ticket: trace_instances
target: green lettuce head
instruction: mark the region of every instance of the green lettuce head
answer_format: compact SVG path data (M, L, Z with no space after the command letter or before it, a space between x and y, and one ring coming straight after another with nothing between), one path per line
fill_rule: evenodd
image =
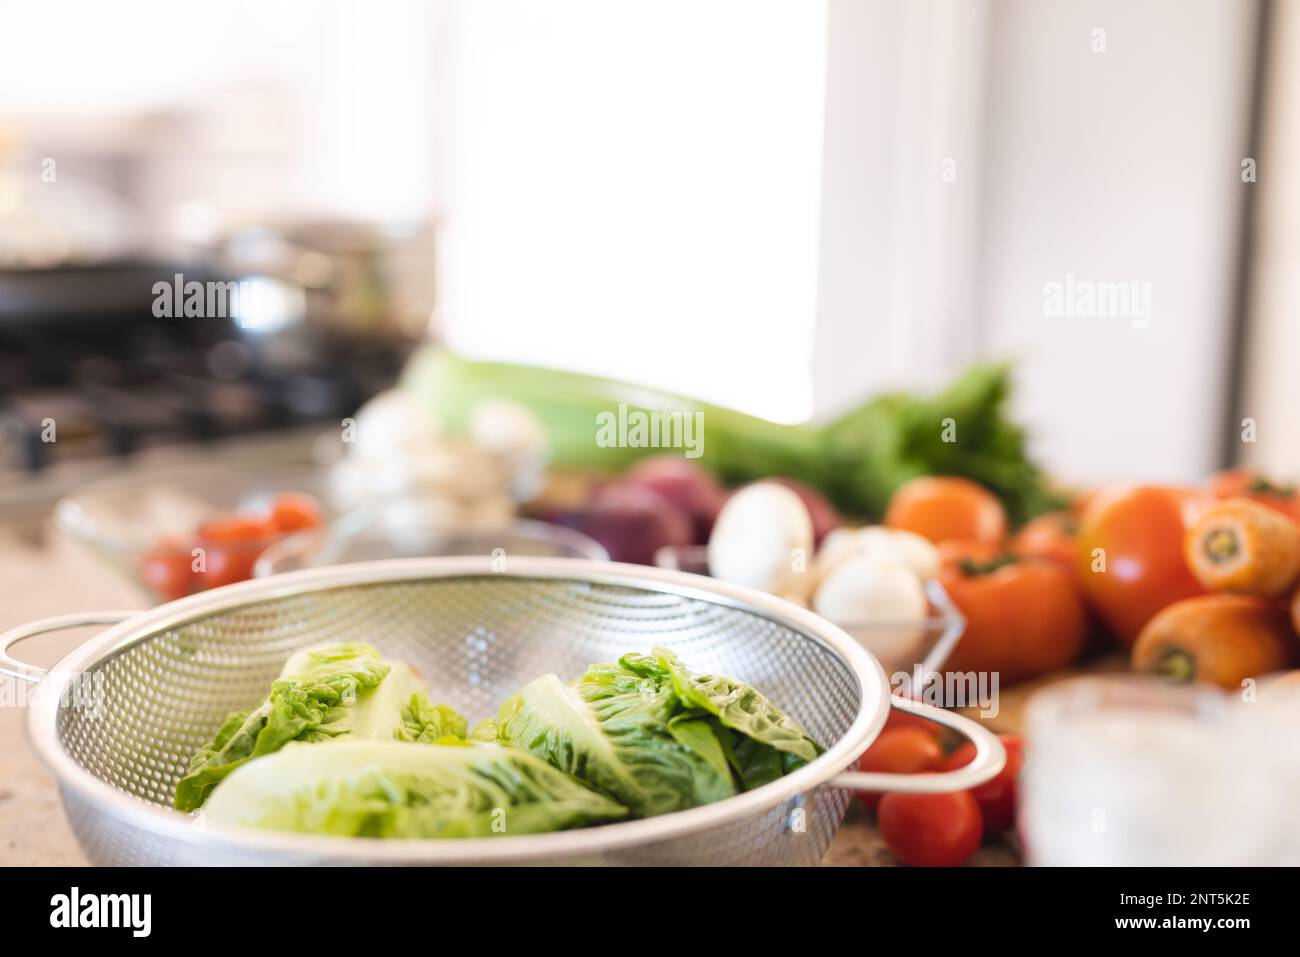
M567 776L529 753L495 744L462 741L457 745L412 746L396 742L356 741L317 748L291 748L247 763L229 776L204 807L201 817L205 824L232 825L345 837L412 838L488 837L553 831L618 820L628 815L627 809Z
M266 699L256 708L231 714L217 731L212 741L195 754L185 775L178 784L174 802L178 809L188 811L201 807L213 789L235 769L255 757L274 753L291 743L313 743L355 740L390 740L428 742L448 737L466 737L466 720L449 707L431 705L419 680L405 663L388 663L369 643L353 642L305 649L290 657Z
M656 647L650 655L626 654L616 663L592 664L581 678L567 684L550 674L529 683L503 705L496 720L500 741L528 751L625 804L636 816L647 817L710 803L772 781L812 760L822 751L802 727L749 685L728 677L690 674L670 651Z

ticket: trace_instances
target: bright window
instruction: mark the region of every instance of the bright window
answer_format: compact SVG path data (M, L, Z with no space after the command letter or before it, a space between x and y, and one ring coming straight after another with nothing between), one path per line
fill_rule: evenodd
M594 372L698 396L779 420L802 420L812 412L811 361L816 304L826 29L824 4L805 0L722 0L706 4L659 0L608 3L597 0L493 0L460 4L450 27L443 238L440 254L440 326L451 344L467 354Z

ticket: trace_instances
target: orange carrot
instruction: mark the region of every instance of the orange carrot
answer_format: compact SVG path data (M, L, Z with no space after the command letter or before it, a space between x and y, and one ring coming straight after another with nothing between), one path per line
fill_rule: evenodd
M1274 510L1248 499L1238 498L1217 503L1203 510L1184 537L1184 555L1189 568L1202 585L1211 590L1263 597L1277 597L1287 592L1300 574L1300 527Z
M1195 597L1176 602L1159 613L1143 628L1132 650L1132 665L1135 671L1157 674L1178 681L1199 681L1237 690L1245 678L1257 677L1284 669L1295 659L1296 643L1286 611L1273 602L1250 597L1220 594Z

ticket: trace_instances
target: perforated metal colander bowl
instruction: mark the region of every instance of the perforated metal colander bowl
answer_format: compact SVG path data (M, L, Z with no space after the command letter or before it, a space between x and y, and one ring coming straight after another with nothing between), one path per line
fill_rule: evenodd
M69 616L30 624L0 636L0 671L40 684L28 715L31 743L57 777L68 818L89 860L99 864L462 864L473 863L810 864L820 861L846 809L850 788L939 791L966 788L996 774L1004 757L997 738L957 715L893 697L892 703L958 727L978 744L976 761L953 773L905 776L842 772L878 734L892 701L885 673L867 651L824 619L770 596L696 576L638 566L549 559L432 558L369 563L304 571L220 588L140 613ZM752 683L802 722L827 751L807 766L775 782L715 804L654 818L550 834L436 841L329 838L258 830L205 828L170 807L174 787L195 750L209 739L227 712L256 704L291 653L309 644L363 639L420 670L433 694L474 719L493 714L504 698L541 673L575 676L592 663L656 645L670 647L695 671L727 674ZM6 650L16 642L59 627L118 621L46 672L14 660Z

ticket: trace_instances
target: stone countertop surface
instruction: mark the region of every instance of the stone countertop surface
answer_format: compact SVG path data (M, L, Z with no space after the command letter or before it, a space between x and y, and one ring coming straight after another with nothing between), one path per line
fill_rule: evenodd
M41 522L0 526L0 632L38 618L76 612L147 607L144 595L90 551ZM25 732L26 700L30 686L0 674L0 865L77 865L86 863L63 813L55 781L30 751ZM51 665L96 630L84 629L34 638L12 650L14 657L41 666Z
M0 631L40 617L92 610L145 608L145 595L96 556L40 521L0 526ZM0 675L0 866L83 865L87 863L65 818L54 781L32 754L24 729L26 685ZM868 812L854 801L823 862L827 866L890 866L897 864L879 836ZM19 647L16 657L41 666L52 664L94 630L43 636ZM1008 838L987 843L970 863L976 866L1006 866L1020 863L1019 852Z

